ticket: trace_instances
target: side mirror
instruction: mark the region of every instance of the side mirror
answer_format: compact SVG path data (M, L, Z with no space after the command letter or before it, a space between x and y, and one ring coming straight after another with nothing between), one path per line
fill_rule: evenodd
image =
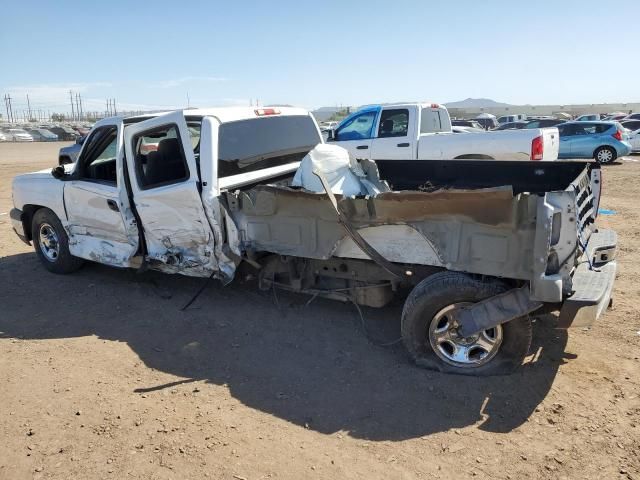
M67 175L65 169L63 165L58 165L52 169L51 174L54 178L61 180Z
M329 129L327 132L327 141L334 141L335 139L335 132L333 129Z

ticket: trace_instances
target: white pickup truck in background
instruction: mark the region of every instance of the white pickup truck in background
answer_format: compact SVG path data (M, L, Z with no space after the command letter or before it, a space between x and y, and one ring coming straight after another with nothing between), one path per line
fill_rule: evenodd
M327 141L348 149L357 159L384 160L429 160L452 159L533 160L558 160L559 134L557 128L511 130L460 134L453 134L449 113L445 107L437 104L409 103L403 104L368 106L345 118L329 135Z

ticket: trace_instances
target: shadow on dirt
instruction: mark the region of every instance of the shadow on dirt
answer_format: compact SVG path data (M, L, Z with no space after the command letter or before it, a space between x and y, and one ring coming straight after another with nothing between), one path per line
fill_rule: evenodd
M486 431L507 432L523 424L549 391L559 367L565 360L566 332L553 330L550 317L536 322L534 341L535 360L511 376L487 378L448 376L411 366L400 343L390 348L375 347L364 335L353 305L319 299L307 306L308 296L258 291L254 282L237 281L226 288L214 281L188 311L179 311L201 285L203 280L148 272L144 274L89 264L72 276L57 276L44 271L32 253L0 258L0 338L50 339L95 335L103 339L126 342L147 366L187 379L164 385L146 385L136 390L131 384L132 395L199 380L228 385L230 394L248 406L325 434L345 430L353 437L374 440L402 440L475 424ZM394 340L398 335L402 301L382 309L363 309L370 335L381 341Z

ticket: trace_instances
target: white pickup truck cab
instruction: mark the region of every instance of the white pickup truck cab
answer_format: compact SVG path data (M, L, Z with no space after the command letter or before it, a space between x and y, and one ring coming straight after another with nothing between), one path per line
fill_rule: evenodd
M316 122L306 110L291 108L234 108L179 111L143 117L105 119L97 123L84 143L76 163L14 177L11 223L19 237L32 246L47 271L59 274L71 273L89 261L115 266L231 281L238 268L252 268L262 289L280 288L379 308L410 289L402 314L401 326L404 345L418 364L448 372L481 375L506 373L521 364L531 345L531 312L559 310L559 327L591 325L608 305L616 272L616 234L595 227L600 194L600 165L589 162L514 162L483 160L413 162L397 171L382 172L373 161L355 161L344 149L323 143ZM424 112L422 125L442 125L437 107Z
M437 104L419 103L408 104L382 105L368 106L354 113L342 121L329 136L328 141L348 149L355 158L387 161L394 160L484 159L503 160L558 160L559 136L557 128L481 132L464 135L453 135L450 117L446 107Z

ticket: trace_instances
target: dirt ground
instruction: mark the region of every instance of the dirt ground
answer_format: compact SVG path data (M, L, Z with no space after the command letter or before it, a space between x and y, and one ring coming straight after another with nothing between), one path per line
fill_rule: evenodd
M600 226L616 228L619 235L619 266L614 305L591 330L554 331L552 317L538 318L530 361L515 375L481 379L442 375L411 366L401 346L382 348L367 340L352 306L326 300L309 301L306 296L258 291L252 280L240 280L225 288L214 282L187 312L179 311L203 280L151 273L142 274L90 264L69 277L50 274L40 266L31 247L21 243L10 228L11 180L15 174L54 166L60 144L0 144L0 479L49 478L63 479L130 478L157 479L328 479L465 478L532 479L547 478L640 479L640 156L606 167L602 207L616 213L599 217ZM382 310L364 309L368 331L381 342L393 340L399 335L400 301Z

